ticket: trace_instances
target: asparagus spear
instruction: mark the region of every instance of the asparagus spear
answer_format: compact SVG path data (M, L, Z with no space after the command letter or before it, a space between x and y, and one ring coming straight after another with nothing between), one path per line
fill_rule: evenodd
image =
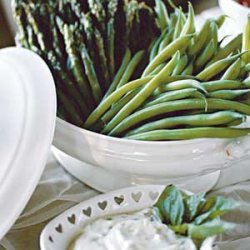
M90 13L87 13L87 14L83 16L83 22L85 30L86 38L86 43L89 50L90 51L91 51L90 55L94 63L95 68L98 69L97 74L98 76L102 76L99 80L101 84L103 92L104 90L105 92L110 81L110 77L109 75L107 58L106 58L104 46L104 42L99 30L94 27L92 18Z
M39 26L38 18L36 15L36 10L37 6L28 4L23 6L27 17L27 19L30 25L31 25L34 32L37 38L38 43L42 51L45 51L47 48L48 50L49 45L48 41L44 38L44 35Z
M69 78L65 71L62 68L56 57L55 53L51 50L46 56L47 61L55 76L58 81L56 81L57 89L59 91L65 91L66 96L68 94L70 101L71 99L73 104L74 103L79 114L82 118L83 119L89 114L90 110L85 103L85 100L83 100L80 94L79 90Z
M37 41L37 37L36 37L34 32L31 26L29 25L27 25L26 27L27 37L28 35L27 39L28 39L27 41L29 45L29 49L30 49L39 55L42 56L43 53L42 52Z
M68 68L72 73L74 76L79 88L81 94L86 102L88 106L88 107L92 109L95 105L93 101L92 94L86 77L84 73L84 68L80 61L80 57L77 52L76 48L74 44L74 38L73 34L74 30L74 26L65 24L63 26L63 34L66 47L66 50L68 54Z
M115 30L114 26L115 18L115 14L117 10L118 4L118 0L110 0L108 4L108 14L107 33L107 43L108 41L107 49L109 69L110 75L112 80L114 78L115 70L115 57L114 53L115 41Z
M28 37L27 30L25 30L27 23L26 17L24 9L22 5L20 5L19 0L14 0L12 3L12 7L15 20L18 26L18 43L20 43L20 45L26 48L30 48L28 41Z
M81 56L85 67L85 71L92 89L92 92L95 99L96 103L100 103L103 94L102 93L97 77L94 66L92 61L84 44L81 44L81 50L80 48L81 54Z
M105 29L105 24L106 18L105 5L104 5L106 1L104 0L88 0L89 7L90 11L96 18L102 27L104 31Z

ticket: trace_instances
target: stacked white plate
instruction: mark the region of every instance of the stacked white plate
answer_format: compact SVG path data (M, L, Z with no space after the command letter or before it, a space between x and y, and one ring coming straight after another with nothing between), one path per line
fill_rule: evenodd
M27 50L14 48L0 50L0 152L1 165L0 174L0 240L13 224L20 214L31 196L35 188L44 169L54 133L54 129L56 112L56 96L54 84L52 76L46 64L35 54Z

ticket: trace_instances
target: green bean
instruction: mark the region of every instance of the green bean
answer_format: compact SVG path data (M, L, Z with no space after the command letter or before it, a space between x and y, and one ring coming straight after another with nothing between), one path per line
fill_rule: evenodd
M216 49L215 48L215 44L213 39L212 39L204 50L197 58L195 61L194 66L195 70L197 71L203 68L206 63L212 58L214 54Z
M158 96L152 100L146 103L146 104L142 106L142 109L157 104L169 101L171 101L183 99L190 97L196 97L198 98L202 96L203 97L205 96L199 92L198 92L196 88L187 88L185 89L177 90L163 93Z
M177 64L172 74L173 75L177 75L181 74L184 70L188 63L188 58L187 54L185 54L181 56L180 60Z
M218 28L221 28L223 25L225 21L228 16L226 15L221 15L216 19L216 23L218 26Z
M247 73L250 73L250 63L249 63L245 65L245 69Z
M241 56L241 54L237 54L237 55L232 56L228 58L222 59L214 63L207 67L202 71L198 74L197 73L196 77L203 81L205 80L205 81L210 79L212 78L229 66L236 60Z
M209 97L222 99L231 100L232 100L246 94L250 93L250 89L241 89L239 90L220 90L214 91L209 93Z
M156 75L157 74L165 67L166 63L163 63L159 65L148 75L151 76Z
M113 80L113 81L110 86L103 99L105 99L115 90L123 75L131 58L131 53L129 49L126 49L126 51L123 59L119 69L116 74Z
M157 21L162 31L167 27L169 21L169 17L168 14L167 9L163 1L161 0L155 0L155 11L157 15Z
M177 81L186 80L197 80L194 76L190 76L186 75L187 76L181 75L172 75L172 76L166 79L166 81L157 88L156 88L152 94L152 96L157 96L162 93L170 90L170 91L174 90L178 90L183 88L196 88L200 86L200 84L195 84L195 87L194 86L192 83L188 84L184 84L180 83L175 85L177 86L173 86L172 82L173 83ZM167 85L170 84L170 85L168 88ZM203 88L205 92L207 91Z
M194 70L193 61L190 61L188 65L186 67L181 74L182 75L192 75Z
M173 36L173 40L176 40L180 35L182 31L183 27L182 17L180 13L181 10L179 10L179 12L177 22L175 27Z
M176 25L178 17L179 16L175 14L177 13L171 13L170 18L169 27L173 29L174 29L174 28Z
M189 44L190 39L190 35L188 35L179 38L171 43L156 56L148 65L144 71L142 75L142 77L146 76L147 75L153 71L157 66L171 58L173 54L175 54L178 50L185 51Z
M180 34L180 36L183 36L194 33L195 31L195 16L193 8L191 3L189 1L189 8L188 17L182 30Z
M213 110L231 110L239 112L250 116L250 106L240 103L232 101L225 100L212 98L207 98L207 104L204 100L196 99L191 99L174 101L158 104L155 105L136 112L128 116L113 128L108 134L114 136L115 136L129 129L137 124L159 115L165 115L171 112L186 110L190 110L203 108L207 108ZM106 126L102 132L105 133L107 132Z
M136 68L142 59L144 54L144 51L140 51L135 54L130 62L126 68L125 72L124 72L122 77L117 86L117 88L119 88L125 84L129 81Z
M183 24L184 25L185 24L187 20L187 16L183 13L183 11L181 7L179 7L180 11L179 13L180 13Z
M229 37L231 36L228 35L223 36L218 42L218 46L220 47L219 50L220 48L221 50L221 46L225 40Z
M159 46L159 48L158 53L162 51L172 40L173 32L174 34L174 29L169 29L168 32L163 38Z
M243 82L244 85L248 88L250 88L250 74Z
M172 0L168 0L168 2L167 0L168 4L172 7L170 8L177 9L177 7Z
M208 37L210 26L210 20L207 20L204 24L200 31L196 37L194 37L194 42L193 46L190 46L188 50L188 54L191 56L197 55L203 48L206 43Z
M247 21L247 23L244 30L243 37L242 51L244 52L245 51L249 51L243 55L242 58L245 63L250 63L250 14L248 14Z
M239 77L241 70L241 60L239 57L225 72L221 78L223 80L235 80Z
M104 123L105 124L109 122L118 112L122 107L126 104L137 94L139 90L134 90L132 91L126 95L112 106L111 109L102 116L101 119Z
M224 125L237 121L239 121L241 124L246 118L247 117L239 113L231 111L220 111L210 114L206 114L188 115L173 117L169 117L148 123L128 132L125 136L129 136L137 134L156 130L173 128L181 126L198 126L196 127L213 126Z
M122 108L119 112L107 125L104 130L104 133L111 131L112 129L126 117L139 107L153 92L161 83L165 82L172 72L176 64L180 57L180 54L178 50L175 55L173 57L161 71L159 74L154 77L151 81L147 83L141 91L128 103Z
M142 86L149 82L150 81L154 78L153 76L149 76L144 78L143 78L132 81L124 85L123 86L112 93L98 105L96 109L92 112L85 123L85 127L88 128L98 120L111 106L114 103L118 100L125 94L132 90Z
M221 128L207 127L203 127L201 128L192 128L184 129L162 130L158 130L139 134L127 137L125 138L129 139L140 140L151 141L172 140L184 140L202 138L232 138L239 137L247 135L249 135L250 131L250 129L246 128L247 129L233 128Z
M244 97L243 101L242 99L241 102L243 103L250 106L250 94L246 94Z
M214 45L216 51L218 47L218 27L216 23L217 22L212 21L210 24L211 34L211 38L214 42Z
M243 84L242 83L238 81L228 80L215 80L217 81L213 81L205 82L201 83L201 86L209 92L212 91L229 89L236 89L241 88Z
M160 44L167 33L168 29L167 29L157 38L159 39L156 39L153 45L151 51L150 49L149 61L151 62L157 55L159 51L159 48Z
M215 62L227 57L228 56L236 50L241 48L242 40L242 34L240 34L237 36L226 45L223 47L218 49L217 53L215 55L210 61L207 65L208 66L209 66Z
M206 94L207 94L207 92L205 88L201 85L199 81L190 79L185 79L187 80L181 80L168 83L161 84L158 89L158 93L161 93L169 91L180 90L188 88L194 88L201 91L202 92Z

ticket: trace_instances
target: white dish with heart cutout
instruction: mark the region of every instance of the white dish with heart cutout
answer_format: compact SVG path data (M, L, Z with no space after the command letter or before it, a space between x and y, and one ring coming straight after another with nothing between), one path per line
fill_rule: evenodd
M132 187L123 189L97 196L81 203L66 211L51 221L43 230L40 239L40 244L41 250L67 250L72 241L79 235L84 226L95 220L103 217L126 213L130 213L152 207L158 199L165 186L153 185ZM214 238L207 238L203 243L203 250L210 250L213 242Z

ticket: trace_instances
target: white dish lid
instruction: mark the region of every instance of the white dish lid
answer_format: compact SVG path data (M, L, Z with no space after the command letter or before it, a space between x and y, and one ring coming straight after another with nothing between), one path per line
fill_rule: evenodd
M0 50L0 157L1 161L0 174L0 239L6 234L21 213L31 196L39 180L44 169L52 141L54 132L56 113L56 93L53 78L48 67L42 59L34 53L22 48L8 48Z

